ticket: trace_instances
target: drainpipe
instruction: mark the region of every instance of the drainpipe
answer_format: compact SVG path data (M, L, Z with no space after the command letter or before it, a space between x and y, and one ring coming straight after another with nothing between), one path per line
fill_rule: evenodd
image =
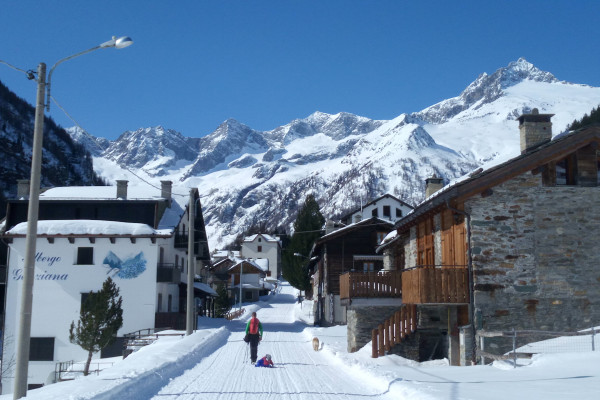
M473 296L474 288L471 242L471 230L470 226L471 220L470 214L464 211L453 208L450 204L447 198L445 202L448 209L457 214L463 215L466 219L467 237L467 251L468 273L469 301L469 317L472 330L472 364L475 365L476 359L476 328L474 318L474 298Z

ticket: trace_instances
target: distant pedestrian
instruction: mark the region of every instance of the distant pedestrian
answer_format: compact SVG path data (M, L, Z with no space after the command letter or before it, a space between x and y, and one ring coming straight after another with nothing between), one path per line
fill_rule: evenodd
M252 363L255 363L257 359L257 348L259 343L262 339L263 330L262 325L256 315L256 312L253 312L251 318L248 322L245 331L246 335L244 339L250 346L251 353L250 357Z

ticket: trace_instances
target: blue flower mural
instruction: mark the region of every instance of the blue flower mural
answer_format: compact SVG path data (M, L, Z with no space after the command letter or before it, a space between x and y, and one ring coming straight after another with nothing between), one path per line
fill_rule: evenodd
M110 268L109 269L108 273L113 273L113 275L123 279L133 279L137 277L146 270L146 261L142 252L131 258L129 258L123 261L110 250L102 263Z

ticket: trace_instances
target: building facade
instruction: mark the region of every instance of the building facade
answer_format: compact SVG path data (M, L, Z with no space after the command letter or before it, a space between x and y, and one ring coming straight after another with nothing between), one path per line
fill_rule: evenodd
M93 358L109 357L121 354L124 334L159 326L161 321L180 321L186 306L180 285L185 284L188 266L187 247L178 243L187 221L188 210L171 197L171 182L164 182L161 193L153 193L135 188L128 190L126 182L121 181L115 197L115 187L54 188L43 192L40 197L39 218L36 243L28 387L32 388L54 382L55 365L59 362L86 360L87 352L69 341L69 328L72 322L77 323L82 304L88 294L100 290L107 277L111 277L119 288L123 301L123 324L114 347L104 349ZM27 193L20 192L19 198L8 202L7 216L3 226L2 237L8 244L6 294L2 357L4 373L2 380L3 393L12 392L12 372L20 317L19 308L21 304L28 202ZM201 210L196 210L194 223L198 238L192 267L196 272L209 257Z

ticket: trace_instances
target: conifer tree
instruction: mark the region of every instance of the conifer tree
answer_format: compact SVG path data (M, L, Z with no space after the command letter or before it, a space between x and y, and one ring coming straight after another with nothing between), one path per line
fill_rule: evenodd
M84 375L88 375L91 361L93 353L97 352L115 341L118 330L122 327L123 323L122 297L119 294L119 289L111 278L108 277L99 292L90 292L82 305L80 312L80 318L75 328L75 320L71 324L69 334L69 339L71 343L77 344L84 349L88 351L88 357L84 369Z
M217 296L214 303L215 311L215 317L222 318L229 312L231 308L228 294L225 285L219 285L217 289Z
M308 273L307 266L308 262L307 258L315 240L321 236L325 219L321 213L319 206L313 195L308 195L303 206L300 210L294 225L294 232L286 249L284 250L282 260L283 276L292 286L300 290L308 290L310 287L310 280Z

